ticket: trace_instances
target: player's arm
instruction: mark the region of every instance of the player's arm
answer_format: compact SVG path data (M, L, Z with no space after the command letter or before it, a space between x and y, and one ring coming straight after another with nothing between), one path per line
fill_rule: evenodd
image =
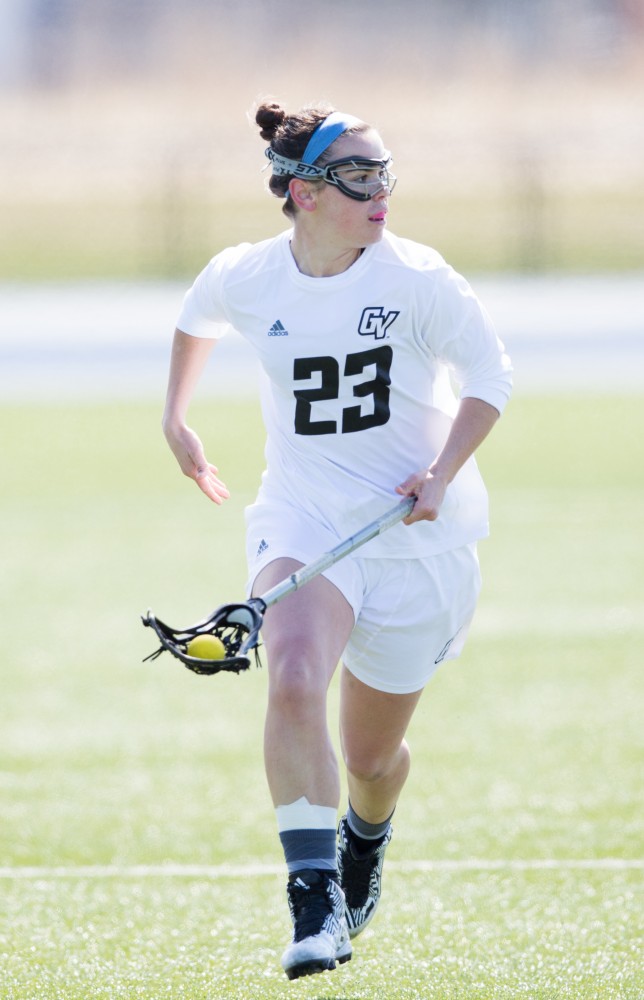
M195 481L199 487L213 502L220 504L230 496L225 484L218 478L218 468L207 461L202 443L197 435L187 424L187 412L196 385L216 341L211 339L190 336L177 329L174 335L166 400L162 423L164 435L184 474Z
M397 492L405 496L414 495L418 498L413 510L404 523L410 524L419 520L435 520L438 516L448 487L460 469L491 431L500 414L494 406L474 397L467 397L462 399L451 429L443 448L430 467L412 475L397 488Z

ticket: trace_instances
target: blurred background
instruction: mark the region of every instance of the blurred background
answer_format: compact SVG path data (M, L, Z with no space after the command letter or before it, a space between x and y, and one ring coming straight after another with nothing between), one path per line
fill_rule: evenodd
M392 231L432 245L476 286L517 364L517 389L644 387L644 0L400 0L395 6L378 0L332 0L314 9L290 0L93 0L0 0L0 397L20 399L100 393L162 396L170 334L186 287L212 256L224 246L269 237L287 226L278 201L267 194L263 145L251 118L256 99L272 94L292 109L324 100L377 125L394 156L398 182L389 217ZM230 338L217 362L231 362L225 388L256 387L241 338Z
M632 271L644 267L644 0L425 0L330 0L315 8L289 0L93 0L0 0L0 280L184 278L193 274L223 245L270 236L285 225L278 206L266 193L262 142L246 117L257 97L272 93L294 109L324 99L376 124L393 152L399 181L390 222L393 230L434 245L461 271L518 273Z

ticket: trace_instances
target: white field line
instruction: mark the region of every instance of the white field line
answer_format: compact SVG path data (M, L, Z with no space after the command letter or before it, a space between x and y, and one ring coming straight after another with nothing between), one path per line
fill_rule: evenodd
M32 866L0 867L0 879L24 879L28 880L49 879L154 878L202 878L215 880L225 878L248 878L283 875L284 865L259 863L243 865L201 865L179 864L140 865ZM387 866L387 871L404 874L443 872L466 872L489 871L507 872L583 870L594 871L611 871L644 870L644 859L603 858L575 859L547 859L486 859L391 861Z

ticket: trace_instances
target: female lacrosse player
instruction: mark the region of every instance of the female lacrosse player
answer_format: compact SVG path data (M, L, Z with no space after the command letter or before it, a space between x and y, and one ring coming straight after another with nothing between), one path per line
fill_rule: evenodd
M261 399L267 435L266 466L257 500L247 511L247 548L252 592L259 595L390 507L395 494L417 498L411 515L267 611L263 631L269 674L264 761L289 875L287 894L295 933L281 961L289 979L328 969L351 958L351 940L372 918L380 896L384 854L392 834L390 821L411 763L405 732L427 682L440 663L460 655L474 611L480 582L475 542L487 534L487 498L473 455L502 412L511 390L510 365L487 317L467 283L434 250L389 234L385 225L395 183L390 156L376 130L357 118L321 107L288 114L278 103L263 103L255 113L271 167L270 191L281 200L292 227L274 239L227 249L211 261L186 295L173 345L164 432L181 468L215 504L227 499L229 492L185 419L192 391L213 346L229 327L238 330L256 350L265 376ZM350 801L336 833L340 777L325 718L327 691L338 662L342 661L340 731Z

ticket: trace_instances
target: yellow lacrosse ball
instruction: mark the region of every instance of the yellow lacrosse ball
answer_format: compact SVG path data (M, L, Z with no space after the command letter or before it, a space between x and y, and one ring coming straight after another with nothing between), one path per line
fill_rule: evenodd
M210 634L201 634L192 638L187 645L186 650L188 655L197 658L205 660L219 660L225 658L226 654L225 644L217 636Z

